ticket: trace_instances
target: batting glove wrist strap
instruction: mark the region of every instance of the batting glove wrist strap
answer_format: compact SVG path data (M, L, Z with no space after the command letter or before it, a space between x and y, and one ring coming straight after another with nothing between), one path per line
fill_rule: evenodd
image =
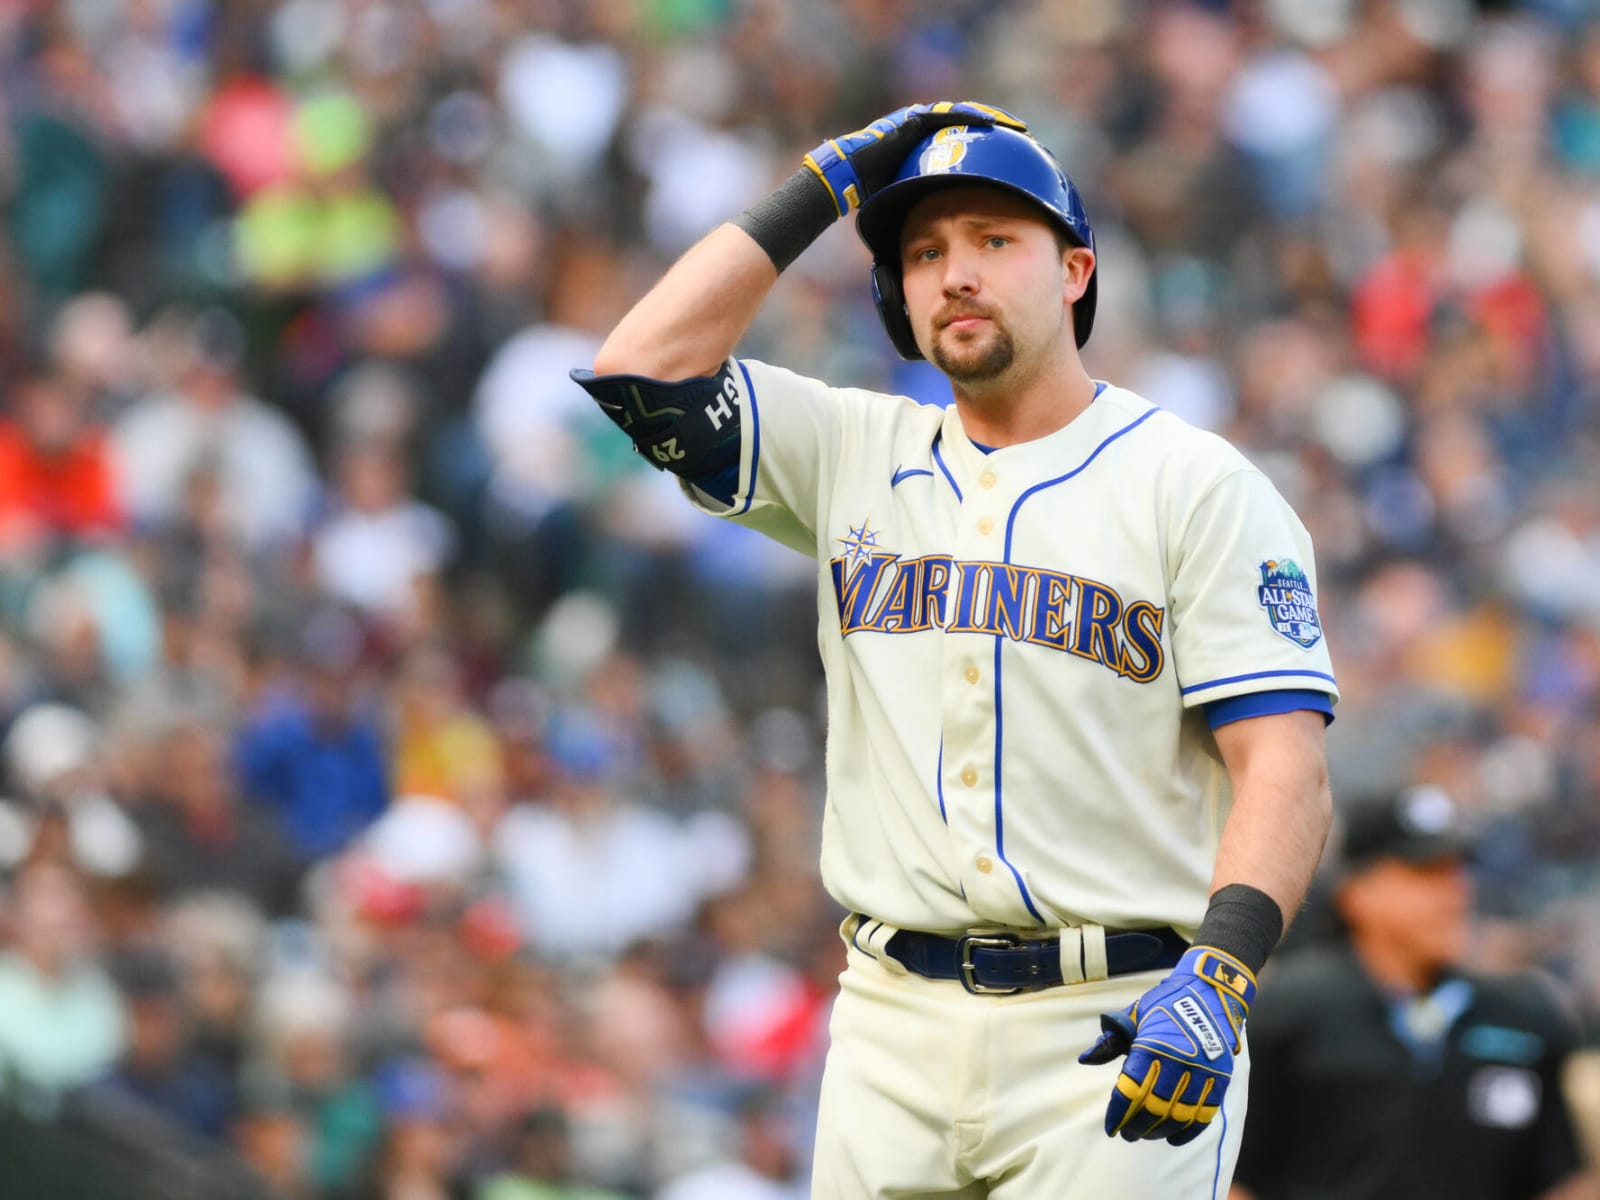
M1193 945L1170 974L1126 1010L1101 1015L1102 1035L1078 1060L1094 1066L1127 1055L1110 1097L1105 1120L1105 1133L1131 1141L1151 1139L1182 1146L1200 1136L1219 1112L1232 1075L1234 1059L1241 1049L1243 1026L1256 990L1254 973L1234 956L1210 946Z
M804 157L804 166L821 181L832 198L836 216L844 216L893 180L911 148L935 130L952 125L1001 125L1026 133L1027 124L1004 110L975 102L943 101L931 104L917 104L898 109L853 132L823 142Z
M766 253L780 274L838 218L834 195L812 170L801 168L770 194L734 219L733 223L750 235Z
M1194 944L1215 947L1233 956L1254 972L1259 972L1283 935L1285 922L1281 908L1273 898L1258 888L1243 883L1224 886L1212 895L1207 911L1194 939Z

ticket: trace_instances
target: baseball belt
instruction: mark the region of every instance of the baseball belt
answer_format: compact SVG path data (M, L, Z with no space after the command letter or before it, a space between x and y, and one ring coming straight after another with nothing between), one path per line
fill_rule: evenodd
M1059 936L1025 937L1004 931L968 933L955 938L901 928L885 941L883 950L908 970L925 978L958 981L971 993L1000 995L1045 989L1067 983L1062 964L1063 942ZM1104 931L1104 976L1096 972L1087 978L1106 977L1174 967L1190 945L1171 928L1130 931ZM1086 979L1080 960L1072 982ZM1083 954L1083 940L1078 938L1077 953Z

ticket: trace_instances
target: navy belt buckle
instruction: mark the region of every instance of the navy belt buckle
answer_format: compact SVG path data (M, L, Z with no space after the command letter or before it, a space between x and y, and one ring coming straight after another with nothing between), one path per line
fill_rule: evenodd
M978 981L972 955L975 949L1016 949L1022 946L1022 939L1016 935L999 933L993 934L977 934L967 933L957 939L956 954L960 981L965 990L974 995L1011 995L1023 992L1024 986L1000 987L988 986Z

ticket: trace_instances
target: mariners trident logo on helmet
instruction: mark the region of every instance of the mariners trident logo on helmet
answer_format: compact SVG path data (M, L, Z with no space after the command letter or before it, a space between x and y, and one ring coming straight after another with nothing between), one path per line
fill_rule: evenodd
M872 281L879 313L894 347L906 360L923 358L915 342L901 287L900 235L903 222L913 206L929 193L943 187L988 184L1019 194L1040 207L1043 217L1077 243L1094 250L1093 231L1078 191L1050 151L1029 135L1001 126L956 125L943 128L923 139L907 156L894 180L868 198L859 211L856 229L874 257ZM1087 340L1093 325L1097 295L1097 274L1091 274L1085 293L1073 306L1074 338L1080 348Z
M951 126L938 131L928 139L927 148L921 151L919 162L919 174L924 176L945 173L956 169L966 156L966 144L974 135L967 126Z

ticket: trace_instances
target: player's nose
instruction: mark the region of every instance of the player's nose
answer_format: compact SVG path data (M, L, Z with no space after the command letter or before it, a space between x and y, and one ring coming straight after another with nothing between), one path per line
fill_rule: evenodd
M972 294L977 291L980 285L980 279L977 268L977 259L975 255L961 251L951 250L943 259L944 272L942 281L944 293L951 296Z

